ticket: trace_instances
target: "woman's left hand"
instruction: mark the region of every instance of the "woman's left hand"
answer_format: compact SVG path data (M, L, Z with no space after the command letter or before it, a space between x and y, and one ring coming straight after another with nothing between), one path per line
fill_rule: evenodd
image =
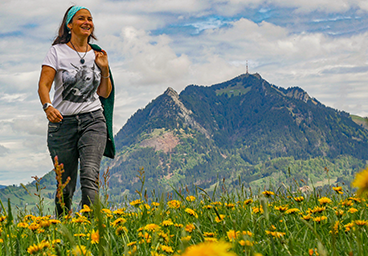
M106 76L108 75L108 56L106 52L107 51L101 50L101 52L97 51L94 51L95 55L95 62L100 69L103 74L101 75ZM107 74L104 74L105 73Z

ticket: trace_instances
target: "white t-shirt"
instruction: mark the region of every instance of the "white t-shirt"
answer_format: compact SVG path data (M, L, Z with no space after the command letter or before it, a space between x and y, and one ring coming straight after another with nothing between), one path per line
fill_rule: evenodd
M88 51L85 57L84 56L85 63L81 64L80 60L81 60L76 51L65 44L57 44L51 47L44 60L42 65L50 66L56 70L56 74L54 80L54 90L55 88L54 98L52 103L55 108L59 110L62 115L72 115L94 111L102 108L97 92L97 89L100 83L101 77L101 72L95 62L95 55L93 50ZM79 52L79 56L83 57L86 52Z

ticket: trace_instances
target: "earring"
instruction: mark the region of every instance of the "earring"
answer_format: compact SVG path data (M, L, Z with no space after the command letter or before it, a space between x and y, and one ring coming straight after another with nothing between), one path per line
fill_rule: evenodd
M71 31L69 30L68 34L71 34Z

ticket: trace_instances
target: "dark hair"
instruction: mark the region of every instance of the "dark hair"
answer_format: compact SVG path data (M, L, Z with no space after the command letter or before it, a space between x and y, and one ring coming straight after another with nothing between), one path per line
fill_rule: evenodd
M66 24L67 15L69 11L73 6L72 6L68 8L64 15L63 19L59 28L58 35L53 42L52 45L61 44L65 44L69 42L71 38L71 34L69 34L69 31ZM94 29L93 29L91 34L88 38L88 44L91 38L95 40L97 40L96 36L94 34Z

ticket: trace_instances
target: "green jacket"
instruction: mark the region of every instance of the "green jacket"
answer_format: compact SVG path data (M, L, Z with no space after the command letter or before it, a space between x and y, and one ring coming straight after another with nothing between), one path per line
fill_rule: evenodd
M100 97L100 100L103 106L103 113L105 117L106 121L107 129L107 138L104 156L111 158L114 158L116 152L113 134L113 119L114 97L114 83L112 75L110 68L109 68L111 84L112 84L112 90L108 98L106 98ZM101 51L101 49L98 45L92 44L90 44L93 50L100 51Z

